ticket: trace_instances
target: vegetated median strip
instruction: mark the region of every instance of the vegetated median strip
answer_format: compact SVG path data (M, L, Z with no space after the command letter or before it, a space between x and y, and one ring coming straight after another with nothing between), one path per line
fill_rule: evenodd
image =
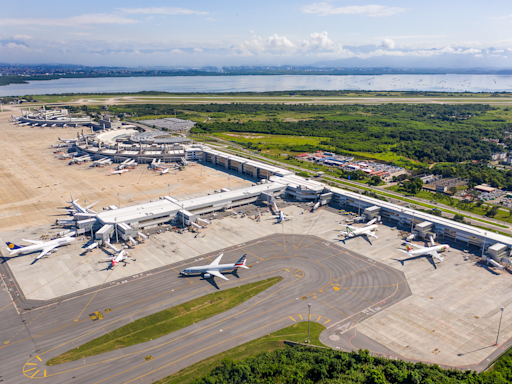
M132 322L76 348L66 352L48 361L47 365L60 364L99 354L156 339L231 309L242 303L282 280L282 277L274 277L265 280L212 293L179 305L167 309Z
M298 342L304 342L307 337L307 322L301 322L233 348L189 366L180 371L157 382L154 384L186 384L206 375L222 363L223 359L230 359L236 361L241 360L261 352L269 352L287 347L283 340ZM310 339L311 345L323 346L319 339L320 333L326 328L322 325L311 321L310 326Z

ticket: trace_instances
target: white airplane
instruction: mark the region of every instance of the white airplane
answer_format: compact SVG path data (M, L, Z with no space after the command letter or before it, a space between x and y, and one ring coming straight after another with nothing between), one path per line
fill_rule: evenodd
M60 141L62 141L66 143L73 143L77 142L78 139L77 138L73 139L61 139L59 136L58 139Z
M279 210L278 215L274 215L270 217L278 219L276 223L281 223L279 222L290 220L288 219L293 217L294 216L289 216L285 215L281 210L280 212Z
M83 207L77 202L80 200L73 200L72 195L71 197L71 201L66 203L73 205L73 209L65 209L63 210L71 212L73 213L92 214L96 214L98 213L93 210L90 208L99 202L99 201L96 202L89 205L85 207Z
M63 237L49 241L39 241L23 239L23 241L29 242L35 245L23 246L24 247L8 242L6 243L10 251L10 256L15 255L19 253L30 253L38 251L43 251L36 257L36 261L41 258L50 252L54 249L58 247L68 245L76 239L73 237L74 233L73 232Z
M360 228L352 227L348 226L346 227L347 231L342 231L340 232L340 236L345 234L345 238L353 237L361 235L366 237L370 236L376 238L374 239L378 239L374 231L378 231L378 225L371 225L363 228Z
M128 172L131 170L129 169L122 169L114 171L115 170L110 169L110 173L113 174L117 174L121 175L126 172Z
M213 276L221 278L225 280L229 280L220 272L224 271L228 271L235 270L239 268L243 268L248 269L247 265L246 267L247 256L245 253L240 260L233 264L219 264L223 254L221 254L209 265L204 266L190 267L180 273L185 276L187 275L202 274L205 279L211 278Z
M109 260L111 261L110 268L114 268L119 262L124 262L126 267L126 261L124 260L129 260L136 261L136 259L130 258L131 257L127 256L127 252L123 250L117 256L109 258L104 258L105 260Z
M162 175L167 173L171 170L168 168L164 168L160 170L160 175Z
M444 260L439 254L438 252L442 252L451 248L449 245L445 244L429 247L424 247L411 243L406 243L406 251L400 250L401 252L405 253L410 256L431 256L437 258L441 262ZM418 249L417 250L413 250L412 246Z

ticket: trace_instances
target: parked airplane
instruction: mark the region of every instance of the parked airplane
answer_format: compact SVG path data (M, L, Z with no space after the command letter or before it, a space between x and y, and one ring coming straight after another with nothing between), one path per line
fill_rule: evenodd
M121 175L126 172L128 172L131 170L129 169L122 169L114 171L115 170L110 169L110 173L113 174L117 174Z
M71 139L62 139L59 137L58 136L58 140L62 141L66 143L74 143L78 141L78 139L77 138Z
M274 215L270 217L278 219L276 223L279 223L283 221L287 221L288 219L293 217L294 216L289 216L285 215L281 210L280 212L279 210L278 215Z
M424 247L411 243L406 243L406 251L400 249L400 251L409 255L410 256L429 256L434 257L441 262L444 260L439 254L438 252L442 252L450 248L450 246L446 244L428 247ZM413 250L412 246L418 249L417 250Z
M123 250L117 256L109 258L103 258L106 260L111 260L111 262L110 267L113 268L120 262L124 262L125 267L126 265L126 260L129 260L136 261L136 259L130 258L131 257L127 256L127 252Z
M239 268L243 268L248 269L246 265L247 258L245 253L240 260L233 264L219 264L223 254L221 254L209 265L204 266L190 267L181 272L182 275L187 275L202 274L205 279L211 278L213 276L228 280L221 272L235 270Z
M162 175L167 173L171 170L168 168L164 168L160 170L160 175Z
M39 251L43 251L36 257L36 261L41 258L50 252L54 249L58 247L68 245L76 239L73 236L75 232L72 232L64 237L63 237L49 241L39 241L23 239L23 241L29 242L35 245L23 246L24 247L8 242L6 243L10 251L10 255L15 255L19 253L25 254L34 252Z
M90 208L99 202L99 201L96 202L89 205L85 207L83 207L77 202L80 200L73 200L72 195L71 197L71 201L67 203L72 205L74 209L65 209L74 213L78 213L89 214L87 213L95 214L97 213Z
M348 226L346 227L347 231L342 231L340 232L340 236L345 234L345 238L353 237L361 235L366 237L370 236L376 238L374 239L378 239L379 238L375 235L375 231L378 231L378 225L371 225L363 228L360 228L352 227Z

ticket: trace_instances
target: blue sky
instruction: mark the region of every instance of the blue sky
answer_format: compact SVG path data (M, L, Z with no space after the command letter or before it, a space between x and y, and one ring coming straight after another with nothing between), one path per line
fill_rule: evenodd
M457 63L486 66L512 67L512 1L442 0L419 1L388 0L282 1L145 1L106 1L90 0L86 2L26 0L22 2L3 2L0 14L0 62L21 63L61 63L114 66L168 66L281 65L285 64L302 65L344 59L362 59L376 64L417 62Z

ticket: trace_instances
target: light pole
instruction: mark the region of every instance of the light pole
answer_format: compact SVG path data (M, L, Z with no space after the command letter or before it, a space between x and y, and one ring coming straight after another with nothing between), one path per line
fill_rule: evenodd
M120 198L119 193L117 193L118 201L118 206L120 209Z
M484 232L484 241L482 245L482 253L481 257L483 260L484 256L484 252L486 239L487 232Z
M170 184L168 184L169 194L170 197Z
M310 328L311 308L311 303L308 303L308 337L306 341L306 343L310 343Z
M116 243L118 243L118 232L117 221L117 217L115 218L115 222L116 238Z
M183 228L185 227L184 220L184 206L182 203L182 224Z
M230 189L230 177L228 177L228 189Z
M412 213L411 228L411 234L413 233L414 217L414 209Z
M503 313L504 311L504 307L500 307L501 312L499 325L496 341L495 345L498 345L498 341L500 332L501 325Z

